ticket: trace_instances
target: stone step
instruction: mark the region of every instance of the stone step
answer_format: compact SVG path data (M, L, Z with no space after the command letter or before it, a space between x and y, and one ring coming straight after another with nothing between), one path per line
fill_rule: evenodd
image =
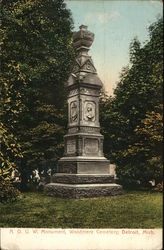
M89 174L85 175L81 174L70 174L56 173L58 174L54 174L52 178L52 182L56 183L60 183L77 184L89 184L110 183L114 183L114 176L112 175L107 174L105 175Z
M75 184L55 183L50 183L46 185L44 190L46 194L51 196L63 198L73 198L78 199L83 198L98 197L102 197L109 196L118 195L122 194L122 186L119 185L114 183L106 184Z

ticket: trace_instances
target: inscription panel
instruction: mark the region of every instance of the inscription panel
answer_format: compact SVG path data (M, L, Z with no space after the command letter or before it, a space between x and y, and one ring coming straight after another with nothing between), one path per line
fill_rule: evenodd
M99 148L98 139L86 138L85 141L84 146L85 144L85 154L88 155L97 155L99 150Z
M68 140L67 143L67 154L72 154L76 152L76 141L74 140Z
M67 173L71 174L72 173L76 173L77 172L77 168L76 163L72 163L68 162L69 163L64 163L59 161L58 163L57 170L58 173Z
M84 126L80 127L80 132L89 133L93 133L91 134L96 133L100 133L100 128L98 127L91 127L87 126Z

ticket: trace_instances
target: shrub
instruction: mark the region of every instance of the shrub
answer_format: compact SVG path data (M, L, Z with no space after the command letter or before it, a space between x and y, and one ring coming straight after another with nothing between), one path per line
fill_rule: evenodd
M18 196L19 198L20 193L18 189L14 188L14 187L10 181L8 180L0 180L0 202L12 202L16 200L17 200Z

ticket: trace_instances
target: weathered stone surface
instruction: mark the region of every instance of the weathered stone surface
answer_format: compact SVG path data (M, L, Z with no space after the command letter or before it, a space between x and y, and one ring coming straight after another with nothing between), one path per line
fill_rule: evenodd
M74 47L78 50L82 47L88 48L92 45L94 38L94 33L91 32L87 30L87 26L83 25L82 24L79 28L81 29L77 32L74 32L73 37Z
M109 174L109 161L104 158L101 160L97 160L93 158L90 161L87 157L79 159L78 157L70 159L72 157L63 157L58 163L57 169L57 173L77 174Z
M98 183L96 184L102 183L100 184L107 183L115 183L114 176L110 175L97 175L89 174L91 175L74 174L64 174L56 173L58 174L54 174L52 180L55 183L59 183L76 184L90 184L88 183L94 184Z
M120 185L114 184L85 184L77 185L63 184L55 183L51 183L45 186L45 193L51 196L65 198L85 198L94 197L114 195L118 195L122 194L122 188Z
M109 174L109 161L105 160L107 161L97 162L98 161L87 162L79 162L78 164L78 168L77 173L82 174Z
M72 173L76 174L77 172L77 162L72 162L74 161L70 162L66 162L62 161L64 162L58 162L57 171L57 173L61 173L74 174Z
M90 131L89 134L87 131L84 133L80 131L77 132L72 134L68 134L64 136L65 148L64 156L88 156L103 157L103 136L99 133L95 133Z

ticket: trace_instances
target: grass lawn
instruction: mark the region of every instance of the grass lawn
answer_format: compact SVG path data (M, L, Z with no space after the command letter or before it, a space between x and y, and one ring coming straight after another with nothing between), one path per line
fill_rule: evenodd
M60 228L162 228L162 194L157 192L128 191L124 191L123 195L119 196L100 198L94 198L79 200L71 199L73 200L61 199L47 196L41 193L24 193L21 198L21 199L14 203L8 204L0 204L0 227L15 227Z

